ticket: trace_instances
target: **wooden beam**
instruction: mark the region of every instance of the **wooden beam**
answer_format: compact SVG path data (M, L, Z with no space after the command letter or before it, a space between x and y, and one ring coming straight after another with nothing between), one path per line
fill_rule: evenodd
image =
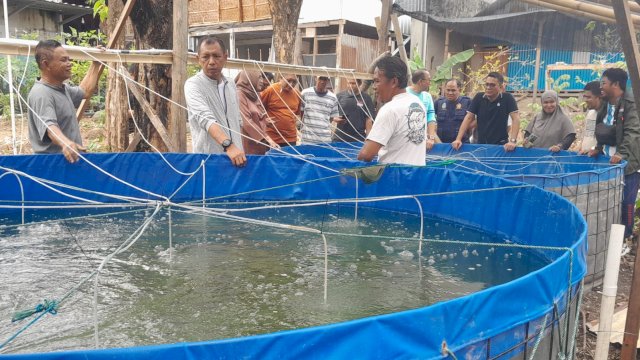
M137 0L128 0L124 6L123 10L113 31L110 35L107 45L107 49L112 49L117 41L124 30L126 21L130 14L136 1ZM104 66L95 60L91 65L87 72L87 75L97 73L96 81L99 81L100 76L104 70ZM89 103L89 99L83 99L80 104L78 108L76 114L79 121L82 117L85 110ZM95 86L95 83L90 85Z
M632 88L636 90L634 93L634 99L636 104L640 104L640 55L636 38L636 32L632 20L631 14L627 0L612 0L613 11L614 11L619 34L630 77ZM640 332L640 284L637 284L640 273L635 273L639 266L636 257L636 265L634 268L632 287L630 291L627 318L625 326L625 333L621 353L621 359L626 360L636 359L636 350L639 330Z
M137 85L129 86L129 89L141 106L143 110L147 115L158 133L170 152L178 152L178 150L174 144L167 130L161 120L154 111L153 108L146 99L143 94L140 90ZM127 80L125 81L133 81L132 77L124 67L121 67L120 70L123 73Z
M127 152L131 152L135 151L135 150L142 139L142 137L140 133L136 132L132 140L124 151Z
M402 30L400 26L397 14L391 14L391 20L394 28L394 32L401 59L407 66L407 75L409 83L411 83L411 72L405 47L404 46L403 35Z
M380 54L388 50L388 37L390 16L391 14L392 0L382 0L382 6L381 10L380 23L377 27L378 31L378 53Z
M535 63L533 87L533 100L535 103L536 97L537 99L539 77L540 77L541 56L542 44L542 37L544 29L544 20L538 21L538 31L536 51Z
M187 79L187 59L184 55L188 53L188 25L187 21L188 11L188 5L187 0L173 0L173 51L171 73L172 80L171 87L171 93L170 116L168 124L168 128L173 142L176 146L174 151L185 152L187 148L186 141L186 135L187 113L184 109L186 105L184 89L184 84ZM232 48L235 52L235 43L233 43Z

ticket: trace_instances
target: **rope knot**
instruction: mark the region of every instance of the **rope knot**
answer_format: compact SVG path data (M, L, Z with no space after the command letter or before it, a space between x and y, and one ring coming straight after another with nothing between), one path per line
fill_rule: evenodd
M43 303L37 305L35 308L27 310L19 311L15 313L12 319L12 322L20 321L34 314L43 312L47 312L53 315L57 315L57 310L59 303L55 300L47 300L45 299Z

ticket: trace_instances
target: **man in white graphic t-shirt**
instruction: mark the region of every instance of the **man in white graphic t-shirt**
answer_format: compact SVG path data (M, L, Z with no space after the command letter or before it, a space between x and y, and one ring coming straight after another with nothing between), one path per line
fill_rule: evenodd
M407 66L400 58L388 56L378 61L374 73L374 85L379 101L385 103L376 116L373 126L366 139L364 145L358 154L358 159L369 162L377 155L379 163L391 163L421 166L425 166L426 148L426 112L424 106L418 98L406 92L407 82Z

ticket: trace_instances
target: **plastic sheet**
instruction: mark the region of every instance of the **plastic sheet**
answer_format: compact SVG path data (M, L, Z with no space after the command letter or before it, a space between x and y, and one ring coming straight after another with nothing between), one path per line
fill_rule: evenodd
M586 223L576 207L564 198L536 187L495 177L437 167L388 167L377 182L367 184L350 176L340 175L334 171L366 165L357 161L314 158L317 165L289 157L249 157L246 168L234 169L226 157L195 154L166 154L167 160L182 172L196 172L193 176L177 174L155 154L93 154L87 156L96 166L121 180L110 177L83 161L70 166L60 155L18 156L0 157L1 171L17 171L24 190L24 200L32 204L55 202L84 203L55 192L25 175L113 195L128 196L164 202L186 202L205 198L222 197L230 201L263 200L287 200L355 198L357 185L359 198L379 196L406 196L395 200L379 201L359 205L417 213L419 200L425 213L486 231L501 234L515 243L538 246L561 247L568 251L536 250L551 261L546 267L513 281L460 298L422 308L329 325L242 338L119 349L95 350L39 354L5 355L6 359L208 359L231 358L289 359L362 358L380 359L401 358L440 358L442 341L459 357L479 355L493 357L485 349L509 349L512 344L524 341L523 326L549 314L554 307L566 308L567 294L586 274L587 234ZM0 177L0 204L22 204L21 190L15 175ZM101 202L122 201L108 196L50 185L78 197ZM6 209L2 212L17 212L21 209ZM205 171L198 170L203 160ZM135 184L135 189L123 182Z

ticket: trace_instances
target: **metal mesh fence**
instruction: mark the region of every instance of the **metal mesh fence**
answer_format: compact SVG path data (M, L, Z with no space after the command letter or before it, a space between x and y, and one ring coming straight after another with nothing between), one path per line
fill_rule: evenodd
M548 178L532 176L523 176L520 180L524 182L540 185L546 190L554 192L564 197L576 206L586 219L588 226L588 253L587 257L588 271L584 279L586 291L601 284L604 274L609 235L611 224L620 223L620 210L622 198L623 182L623 170L619 168L612 168L604 172L596 173L588 172L571 174L558 178Z

